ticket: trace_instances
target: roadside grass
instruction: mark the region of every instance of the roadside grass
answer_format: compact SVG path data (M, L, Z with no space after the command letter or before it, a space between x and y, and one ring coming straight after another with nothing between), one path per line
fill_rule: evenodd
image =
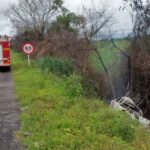
M59 77L51 73L42 72L40 68L36 66L36 62L34 60L29 68L27 65L26 58L22 56L16 52L12 52L13 61L13 65L12 69L13 73L13 77L15 82L17 99L21 106L21 128L18 133L18 137L21 142L30 150L138 150L146 150L150 149L150 136L149 132L143 131L137 121L133 121L130 117L122 112L113 110L107 106L104 102L94 99L85 99L82 95L70 94L72 86L68 84L71 83L71 77ZM73 85L73 90L77 88L79 88ZM71 75L75 77L75 74ZM77 84L74 81L73 84ZM67 88L68 85L69 91Z

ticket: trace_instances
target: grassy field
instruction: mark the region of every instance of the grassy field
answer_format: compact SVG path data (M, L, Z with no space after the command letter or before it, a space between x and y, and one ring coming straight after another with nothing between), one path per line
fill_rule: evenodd
M78 89L79 82L75 82L79 79L78 75L74 74L69 77L59 77L55 75L50 73L42 72L41 69L36 66L34 60L31 64L33 65L30 67L27 66L27 60L22 56L18 53L14 52L12 53L13 61L13 67L12 67L14 82L15 80L17 99L21 106L22 113L20 118L21 120L21 128L17 135L20 142L26 146L28 150L150 150L150 133L145 129L141 128L137 121L134 121L129 117L125 114L119 111L115 111L110 108L100 100L90 99L86 99L80 94L73 94L74 92L78 92L82 88Z
M107 69L111 72L115 72L116 69L118 69L120 62L121 64L122 57L121 57L122 55L113 45L110 41L100 41L102 42L98 42L97 45L99 52L101 55L105 65L106 65ZM95 53L94 51L91 55L90 59L92 64L93 64L93 66L96 70L100 71L104 71L102 67L101 63L98 58L96 54ZM115 43L120 49L125 50L129 47L129 42L127 40L121 39L119 40L115 40Z

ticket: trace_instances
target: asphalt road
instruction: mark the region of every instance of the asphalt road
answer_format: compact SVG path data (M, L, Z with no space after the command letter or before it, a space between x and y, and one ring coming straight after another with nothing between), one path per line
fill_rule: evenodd
M11 78L11 72L0 72L0 150L22 150L21 146L20 145L16 139L16 131L18 131L20 126L19 119L19 105L17 104L14 89L14 85Z

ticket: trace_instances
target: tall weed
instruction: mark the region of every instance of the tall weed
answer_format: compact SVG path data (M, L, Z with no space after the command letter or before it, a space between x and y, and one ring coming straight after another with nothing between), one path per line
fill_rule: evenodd
M45 58L41 58L38 63L40 68L44 71L46 72L50 72L54 73L58 75L64 75L68 76L72 74L74 71L74 61L71 59L61 59L50 57L43 57Z

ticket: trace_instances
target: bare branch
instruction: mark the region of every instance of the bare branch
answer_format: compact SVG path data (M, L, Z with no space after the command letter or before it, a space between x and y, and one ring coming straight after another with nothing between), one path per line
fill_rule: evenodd
M10 19L15 27L18 29L21 29L21 32L24 28L26 31L27 27L29 29L33 29L39 31L39 32L42 36L48 28L53 19L54 19L59 11L60 7L61 9L62 2L61 0L57 2L56 0L20 0L18 5L12 5L9 13Z

